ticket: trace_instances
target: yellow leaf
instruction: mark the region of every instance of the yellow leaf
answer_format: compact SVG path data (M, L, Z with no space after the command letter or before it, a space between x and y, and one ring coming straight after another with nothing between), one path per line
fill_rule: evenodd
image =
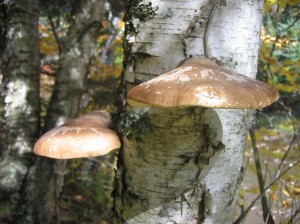
M270 49L265 42L266 41L263 41L260 49L260 54L267 55L269 55L271 51L271 47Z
M275 193L271 192L269 192L269 194L274 201L278 201L278 197Z
M271 11L273 6L277 4L277 0L266 0L264 6L264 12L266 13Z
M290 208L291 205L288 201L284 200L282 202L283 206L287 209Z
M286 0L281 0L280 2L279 0L279 5L280 9L284 9L285 8L287 3Z
M300 194L300 187L293 187L292 192L294 194L299 196Z
M279 91L280 90L287 92L293 92L295 89L296 88L290 85L284 84L279 83L279 84L276 85L276 87Z
M123 29L125 24L123 20L120 20L120 21L118 25L118 30L119 30Z
M287 0L287 4L294 6L300 3L300 0Z
M299 68L300 66L300 59L294 66Z
M268 64L275 66L273 67L278 67L277 64L276 60L274 58L267 56L264 57L264 58L266 62L270 63ZM276 70L277 71L279 68L276 69Z
M281 191L285 194L285 195L289 197L290 195L289 190L286 188Z
M286 60L282 62L284 63L283 64L286 66L293 65L295 62L292 60Z

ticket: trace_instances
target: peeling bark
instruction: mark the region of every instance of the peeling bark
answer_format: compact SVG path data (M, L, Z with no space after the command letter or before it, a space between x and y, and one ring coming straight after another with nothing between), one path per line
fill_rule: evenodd
M114 195L115 199L115 223L232 223L235 206L237 189L241 178L241 169L248 130L253 120L252 110L233 110L196 108L174 109L165 109L153 108L142 110L133 109L125 105L120 116L120 130L123 135L123 147L120 152L116 174ZM125 55L123 83L123 99L131 87L177 67L185 58L203 56L214 59L222 66L248 76L255 77L256 72L263 1L253 1L249 0L237 1L232 0L206 1L178 1L174 0L162 1L155 0L149 1L132 1L127 2L126 8Z

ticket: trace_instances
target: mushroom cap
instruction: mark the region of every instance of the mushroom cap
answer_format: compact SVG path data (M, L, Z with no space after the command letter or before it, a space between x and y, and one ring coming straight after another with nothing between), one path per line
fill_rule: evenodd
M34 147L34 153L43 156L59 159L65 159L100 156L108 153L115 149L120 148L121 144L117 135L114 131L108 128L111 122L111 118L109 113L105 111L96 111L91 113L90 113L71 120L68 122L49 131L39 138Z
M139 108L152 106L165 107L181 107L200 106L210 108L239 109L257 109L266 107L276 101L279 97L277 90L267 84L260 81L228 70L221 67L211 60L204 58L193 58L185 61L182 65L177 68L157 77L132 88L127 95L127 101L130 106Z

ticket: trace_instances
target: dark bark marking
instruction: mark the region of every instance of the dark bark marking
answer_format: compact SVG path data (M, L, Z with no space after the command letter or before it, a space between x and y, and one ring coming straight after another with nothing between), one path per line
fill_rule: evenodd
M201 224L205 222L204 221L207 215L209 210L208 210L206 201L208 196L208 192L209 193L205 186L201 184L200 186L200 190L202 191L201 195L201 199L199 203L198 210L198 217L197 224Z
M149 4L139 4L135 7L133 9L135 12L135 17L139 19L141 21L146 21L146 20L154 18L155 14L156 16L156 12L158 9L158 7L153 8L151 2L147 3Z

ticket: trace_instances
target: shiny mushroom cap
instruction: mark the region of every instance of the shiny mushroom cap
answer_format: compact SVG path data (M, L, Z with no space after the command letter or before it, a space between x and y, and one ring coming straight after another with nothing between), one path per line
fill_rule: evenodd
M127 101L130 106L139 108L152 106L165 107L181 107L200 106L210 108L245 109L257 109L266 107L276 101L280 97L276 89L263 82L257 80L228 70L221 67L211 60L204 58L194 58L187 60L179 67L164 74L132 88L128 93L127 97Z
M113 130L109 129L109 126L111 122L111 118L109 113L105 111L96 111L71 120L68 122L49 131L39 138L34 147L34 153L38 155L59 159L68 159L75 158L92 157L104 155L112 151L112 150L120 148L121 144L117 135Z

